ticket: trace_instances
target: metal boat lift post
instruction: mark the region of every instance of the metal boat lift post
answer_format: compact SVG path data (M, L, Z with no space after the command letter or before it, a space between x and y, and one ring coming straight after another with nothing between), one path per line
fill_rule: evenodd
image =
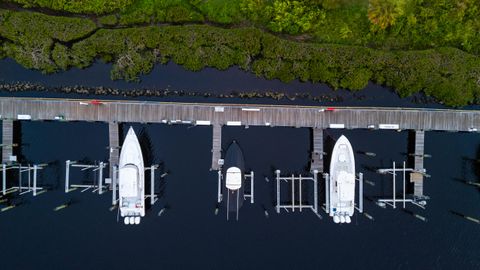
M32 192L33 196L36 196L43 193L44 188L38 187L37 182L37 176L38 170L44 169L48 164L36 164L32 165L28 164L29 165L15 164L2 164L1 170L2 172L2 194L5 195L12 192L19 191L21 195ZM18 186L14 186L7 189L7 178L6 174L9 169L18 169ZM23 186L22 175L26 171L28 174L27 186ZM32 175L32 171L33 173L33 178Z
M427 174L424 168L422 171L417 171L411 168L406 168L406 163L407 162L403 161L403 168L397 168L395 162L393 162L392 168L382 169L378 169L377 172L381 174L391 174L393 183L392 198L390 199L378 199L377 202L378 205L383 207L383 205L391 205L395 210L397 202L401 202L404 209L407 203L411 203L425 210L425 204L426 204L425 200L410 199L406 199L406 172L415 173L419 173L425 175ZM402 198L397 198L396 193L396 176L397 172L402 172L403 178L403 184L402 182L403 189L402 193Z
M150 193L149 195L145 195L145 198L150 198L150 201L151 205L154 205L158 199L158 195L155 194L155 171L159 168L159 164L155 164L148 167L145 167L145 171L149 171L151 172L150 177L151 184L150 185ZM117 193L118 191L118 167L119 166L115 165L111 168L113 169L112 178L112 205L117 205L118 201ZM159 177L163 178L163 175Z
M363 201L364 197L363 186L363 173L358 173L358 174L355 180L359 182L358 197L358 202L355 207L355 208L359 213L363 213ZM330 181L330 177L328 173L324 173L323 176L325 180L325 196L326 200L325 207L325 211L328 215L330 211L330 186L331 188Z
M85 164L81 164L76 161L66 160L65 187L65 193L67 193L75 190L78 188L82 188L81 193L93 188L92 192L98 192L99 195L103 194L104 190L104 186L103 171L105 167L109 164L105 162L99 162L99 165ZM83 184L70 184L70 167L74 167L81 168L81 171L85 171L91 169L93 172L98 171L98 184L95 184L95 179L93 185Z
M318 216L318 179L317 181L318 170L313 170L313 177L307 177L300 175L296 178L293 174L288 177L280 177L281 170L276 170L276 209L277 213L280 213L281 209L285 209L288 213L289 208L293 213L297 208L301 213L303 209L311 209ZM303 204L302 183L302 182L306 181L312 181L314 185L314 200L313 204ZM290 204L281 204L281 180L286 182L291 181L291 192L292 198ZM299 196L299 202L297 206L295 203L295 184L298 180Z

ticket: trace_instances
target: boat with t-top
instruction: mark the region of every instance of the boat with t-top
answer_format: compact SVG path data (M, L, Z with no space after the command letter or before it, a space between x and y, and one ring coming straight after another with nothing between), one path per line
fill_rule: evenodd
M119 196L120 214L124 219L124 224L140 224L141 217L145 216L145 192L144 169L144 163L141 148L137 137L132 127L130 127L126 136L120 152L119 165Z
M329 203L329 214L333 219L335 223L351 223L351 217L354 213L355 201L355 162L353 149L348 139L342 135L336 142L332 153L330 165Z

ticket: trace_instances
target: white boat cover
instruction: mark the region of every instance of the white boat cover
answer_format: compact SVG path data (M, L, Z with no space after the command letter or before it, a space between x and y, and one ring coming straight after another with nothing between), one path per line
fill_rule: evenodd
M226 185L227 189L232 190L237 190L241 188L242 182L242 174L241 170L237 167L231 167L227 169L226 174Z

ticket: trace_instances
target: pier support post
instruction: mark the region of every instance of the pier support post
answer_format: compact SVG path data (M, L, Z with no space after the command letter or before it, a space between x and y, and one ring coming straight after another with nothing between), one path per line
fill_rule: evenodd
M33 196L36 196L37 194L37 173L38 165L33 165ZM30 176L30 172L29 170L29 174Z
M117 165L113 165L112 167L111 165L112 171L112 175L111 173L112 179L112 205L116 205L117 203L117 167L118 169Z
M358 209L360 213L363 213L363 173L360 173L358 174L359 178L359 209Z
M2 165L2 191L3 195L6 195L6 172L7 174L6 169L6 165L4 162Z
M276 170L276 190L276 209L277 213L280 213L280 170Z
M217 193L217 201L219 204L222 200L221 183L222 175L220 170L218 170L217 173L218 177L217 180L218 184Z
M314 210L318 215L318 177L318 171L316 170L313 171L314 185Z
M104 162L100 162L99 165L98 188L98 193L100 196L103 192L103 172L104 166L105 168Z
M70 169L70 165L71 161L70 160L66 160L66 164L65 179L65 193L68 193L69 191L69 183Z
M150 168L151 177L150 178L151 183L150 188L150 201L151 205L154 205L156 200L155 201L155 196L154 192L155 188L155 169L156 169L155 165L152 165Z
M324 174L325 184L325 198L326 202L325 205L325 209L326 213L329 213L330 209L330 197L329 199L330 191L329 174L327 173Z

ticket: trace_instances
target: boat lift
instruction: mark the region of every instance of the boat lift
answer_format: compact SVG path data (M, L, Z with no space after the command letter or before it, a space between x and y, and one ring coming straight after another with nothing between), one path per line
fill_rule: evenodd
M246 193L244 190L244 199L250 198L250 203L253 204L254 202L254 172L252 171L248 174L244 174L245 183L248 179L250 183L250 193ZM218 181L217 198L217 202L220 203L223 199L222 188L222 184L223 176L221 170L218 170Z
M103 170L107 167L108 163L104 162L100 162L97 164L81 164L76 161L66 160L65 184L65 193L68 193L77 189L78 188L82 188L81 193L93 188L92 192L97 192L100 196L106 190L106 186L104 186ZM81 168L81 171L91 170L94 172L98 171L97 184L94 178L93 184L70 184L70 167ZM105 181L105 184L109 184L108 181Z
M318 169L313 171L313 177L307 177L300 175L297 177L294 175L282 177L280 175L281 171L276 169L276 209L277 213L280 213L281 209L285 209L288 213L289 208L293 212L298 208L301 213L303 209L311 209L317 216L321 217L318 213L318 181L317 177L318 173ZM313 204L303 204L302 191L302 181L312 181L314 185L314 200ZM291 181L291 192L292 198L290 204L282 204L280 199L281 189L281 180L286 182ZM299 196L298 205L295 204L295 184L297 180L299 190L298 192Z
M150 171L150 193L149 195L145 195L145 198L150 198L150 204L153 206L158 199L158 195L155 192L155 171L159 168L159 164L155 164L148 167L145 167L145 171ZM116 206L117 205L119 200L118 197L118 173L119 173L118 169L118 165L113 165L113 170L111 182L112 196L112 206ZM160 176L160 178L164 178L167 174L168 173L165 173Z
M1 164L2 178L2 195L4 195L18 191L19 195L23 195L27 193L32 192L33 196L37 196L46 191L43 187L39 187L37 183L37 175L38 171L43 169L49 164L30 164L26 165L18 164ZM18 186L14 186L7 188L7 170L18 169ZM26 172L28 175L27 182L27 186L24 186L22 174Z
M357 177L355 178L358 183L359 183L358 194L358 203L355 204L355 208L359 213L363 213L363 197L364 199L363 185L364 181L363 180L363 173L358 173ZM325 211L328 215L329 214L330 208L330 187L331 189L330 181L330 177L328 173L324 173L323 175L325 180L325 198L326 202L325 207Z
M404 160L402 168L396 168L396 164L394 161L392 168L378 169L376 173L385 174L392 174L393 185L392 198L378 199L376 204L383 208L387 205L391 205L395 210L397 203L402 203L402 208L405 208L406 203L410 203L419 207L425 210L426 200L429 196L423 196L418 198L414 196L413 199L406 199L406 173L410 171L410 176L411 178L418 174L422 175L426 177L430 177L429 176L424 169L420 171L417 171L411 168L406 168L406 164ZM396 193L396 176L397 172L401 172L403 176L403 191L402 198L397 198Z

